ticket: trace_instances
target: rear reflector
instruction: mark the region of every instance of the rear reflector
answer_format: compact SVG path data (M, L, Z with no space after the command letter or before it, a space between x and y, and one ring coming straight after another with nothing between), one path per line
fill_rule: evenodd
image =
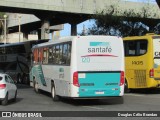
M121 87L124 83L124 71L121 71L120 80L120 85Z
M2 89L6 88L6 84L0 84L0 89Z
M152 78L154 77L154 69L150 69L149 74L151 79Z
M74 72L73 75L73 85L79 87L80 87L78 79L78 72Z

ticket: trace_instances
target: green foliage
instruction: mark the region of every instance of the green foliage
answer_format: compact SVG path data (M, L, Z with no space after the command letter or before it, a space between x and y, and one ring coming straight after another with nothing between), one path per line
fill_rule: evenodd
M143 35L147 33L148 32L153 32L148 30L152 28L150 27L146 26L143 21L147 19L145 18L151 17L151 14L153 13L150 13L146 10L148 9L147 7L143 7L141 11L143 12L139 13L135 13L133 9L126 10L123 14L122 11L118 11L118 8L112 5L108 7L105 8L107 9L100 12L97 12L97 14L92 16L92 17L95 21L95 24L90 28L89 29L87 34L98 35L115 35L125 37L123 36L128 36Z
M0 19L3 19L5 14L4 12L0 12Z

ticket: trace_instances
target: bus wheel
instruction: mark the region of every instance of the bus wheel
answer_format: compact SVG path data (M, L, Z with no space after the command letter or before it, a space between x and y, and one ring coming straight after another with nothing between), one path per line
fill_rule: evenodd
M125 85L124 83L125 87L124 85L124 91L125 93L129 93L130 91L130 89L128 87L128 83L126 79L125 80Z
M59 101L59 96L56 95L56 93L54 85L52 85L52 87L51 92L53 101Z

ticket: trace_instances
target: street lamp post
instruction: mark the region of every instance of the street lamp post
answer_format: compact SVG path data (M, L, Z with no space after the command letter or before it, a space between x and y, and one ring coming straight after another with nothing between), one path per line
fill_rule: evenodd
M4 44L8 43L7 42L7 20L6 22L7 15L4 15Z
M18 15L18 19L19 29L19 41L20 43L20 39L21 35L20 37L21 33L21 15Z

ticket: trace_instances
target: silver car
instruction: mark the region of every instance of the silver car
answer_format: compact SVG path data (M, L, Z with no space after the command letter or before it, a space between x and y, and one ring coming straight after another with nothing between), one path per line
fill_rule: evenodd
M14 82L10 76L6 74L0 73L0 100L2 105L7 105L8 104L8 100L13 99L15 101L16 101L17 95L17 88Z

